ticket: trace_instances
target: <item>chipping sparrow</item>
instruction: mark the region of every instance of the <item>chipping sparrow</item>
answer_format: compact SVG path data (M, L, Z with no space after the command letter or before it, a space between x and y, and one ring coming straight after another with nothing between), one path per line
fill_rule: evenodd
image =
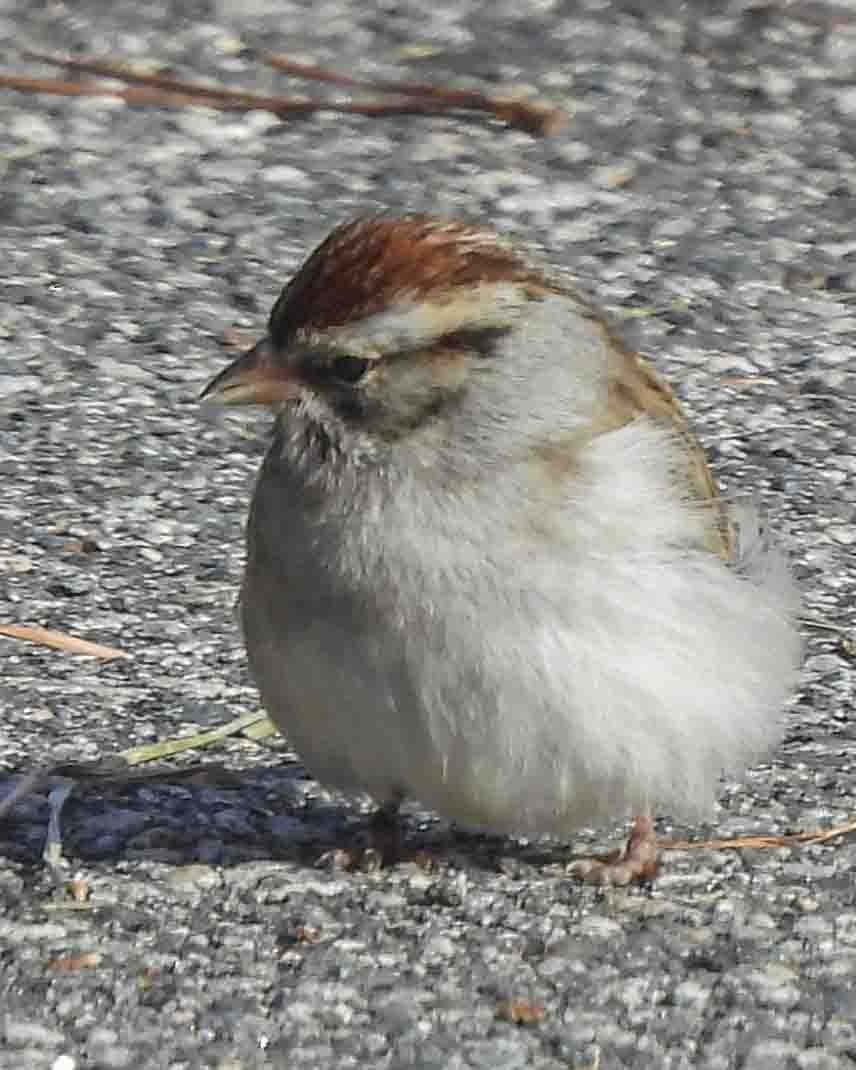
M728 511L674 397L642 358L625 350L568 281L541 269L490 232L460 222L383 216L358 219L334 230L285 288L271 312L267 336L210 382L204 394L227 404L264 403L276 413L275 432L251 501L240 611L249 659L264 705L317 778L335 787L369 793L390 812L404 796L415 798L453 820L505 833L565 835L582 824L660 809L696 816L711 805L719 775L765 753L779 739L781 707L794 681L801 650L794 623L796 599L787 568L750 510ZM578 871L596 880L628 875L596 867ZM650 821L635 829L650 862Z

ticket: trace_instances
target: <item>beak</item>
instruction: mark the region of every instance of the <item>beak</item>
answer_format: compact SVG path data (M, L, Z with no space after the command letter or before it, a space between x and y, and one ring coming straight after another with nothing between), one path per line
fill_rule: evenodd
M269 338L265 337L253 347L235 360L209 382L200 396L200 400L210 401L226 405L251 404L276 404L295 396L298 388L295 379L289 373L283 362L276 359Z

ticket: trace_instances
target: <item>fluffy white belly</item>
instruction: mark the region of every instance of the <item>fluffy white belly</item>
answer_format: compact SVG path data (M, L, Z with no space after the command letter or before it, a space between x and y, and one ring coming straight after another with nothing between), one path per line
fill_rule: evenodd
M491 615L480 612L472 591L445 592L442 620L425 603L407 621L391 612L385 621L375 618L367 635L365 614L329 613L325 605L307 625L282 633L258 610L243 617L251 663L264 704L316 778L344 790L366 792L381 802L408 795L454 820L517 834L566 834L581 825L651 807L671 813L699 814L711 804L721 771L745 764L779 738L780 708L791 685L797 648L781 606L709 554L677 555L673 561L627 562L612 576L608 565L576 576L575 590L538 594L507 584Z
M777 552L750 538L735 568L704 548L709 514L685 501L673 467L660 464L670 445L655 428L640 421L593 441L580 465L581 495L570 485L551 512L536 502L544 526L533 529L526 511L509 515L494 504L510 499L487 485L484 502L468 501L427 513L422 496L402 493L375 515L365 505L350 537L347 524L296 528L290 508L278 529L267 515L264 530L280 531L273 551L257 570L251 561L245 578L242 617L251 667L267 709L315 776L334 787L367 792L381 802L408 795L451 819L507 832L563 835L584 824L648 808L673 814L698 815L711 806L721 772L739 769L768 750L781 735L782 706L792 686L800 657L792 583ZM256 520L266 509L282 511L286 495L256 493ZM445 517L458 507L450 533L430 517ZM757 519L747 513L741 524L750 535Z

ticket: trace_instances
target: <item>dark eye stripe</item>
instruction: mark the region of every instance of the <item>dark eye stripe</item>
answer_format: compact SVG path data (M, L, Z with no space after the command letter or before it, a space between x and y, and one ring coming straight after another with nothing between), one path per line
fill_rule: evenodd
M493 357L499 341L511 333L511 327L482 327L478 328L461 329L447 333L437 340L437 345L445 349L465 349L476 353L483 357Z
M350 355L343 355L335 358L332 365L332 371L336 378L346 383L353 384L359 381L367 371L370 363L368 359Z

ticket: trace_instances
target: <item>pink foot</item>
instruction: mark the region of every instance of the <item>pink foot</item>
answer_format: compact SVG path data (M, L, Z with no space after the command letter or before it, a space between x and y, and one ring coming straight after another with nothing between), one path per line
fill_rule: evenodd
M602 859L586 859L575 862L569 868L570 875L589 883L623 886L633 883L647 883L653 880L658 870L658 852L656 836L651 818L639 815L634 821L628 838L623 848Z

